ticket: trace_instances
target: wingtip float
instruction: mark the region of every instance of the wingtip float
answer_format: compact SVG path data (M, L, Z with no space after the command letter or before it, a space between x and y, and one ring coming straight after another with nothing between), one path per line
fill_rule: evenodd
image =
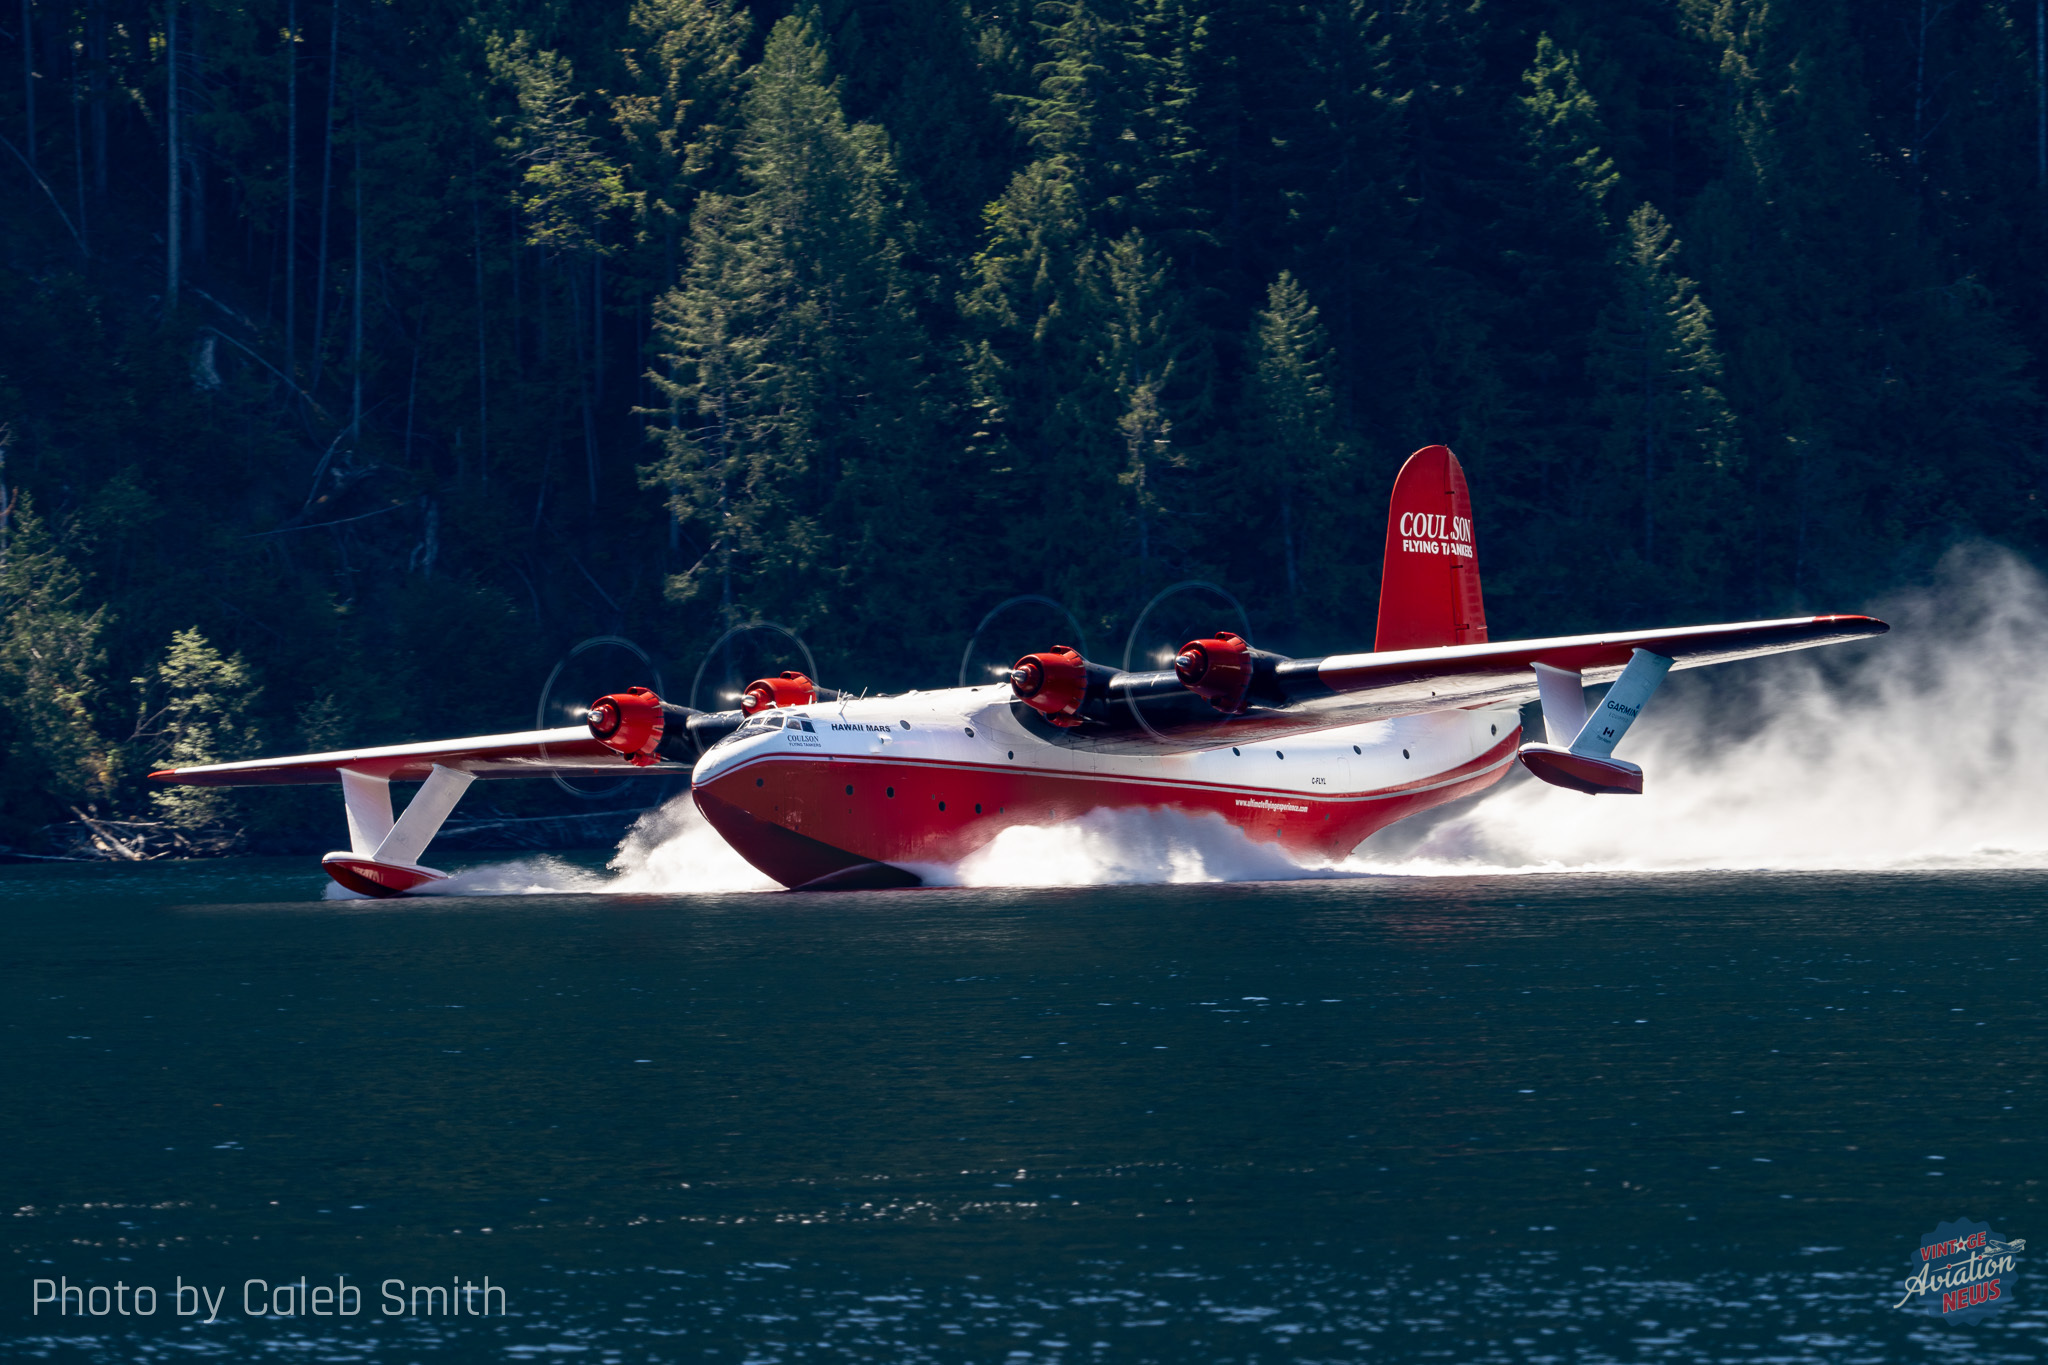
M1099 665L1065 644L1022 657L1000 683L884 697L845 697L792 670L748 684L736 709L709 713L675 705L639 685L595 699L575 727L155 771L152 781L209 785L336 782L342 787L351 847L322 859L334 881L365 896L400 896L447 877L418 861L472 780L557 774L690 775L695 803L713 828L755 867L793 890L918 885L909 865L954 862L1015 825L1054 825L1102 808L1168 808L1217 815L1252 838L1327 857L1341 856L1387 824L1493 785L1517 762L1551 785L1589 794L1640 794L1644 774L1613 752L1669 672L1879 635L1889 626L1866 615L1832 615L1521 641L1488 639L1468 488L1455 455L1439 444L1415 453L1397 477L1390 505L1375 649L1302 660L1256 649L1240 633L1218 630L1183 645L1163 672L1126 672ZM1520 706L1539 698L1550 740L1522 742ZM422 781L422 788L394 819L390 782ZM1613 683L1589 713L1585 687Z

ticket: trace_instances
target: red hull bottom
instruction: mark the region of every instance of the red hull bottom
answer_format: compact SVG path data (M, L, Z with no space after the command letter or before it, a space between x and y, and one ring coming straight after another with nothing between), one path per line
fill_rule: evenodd
M919 885L903 864L951 864L984 846L1009 827L1063 824L1098 809L1154 808L1216 814L1256 841L1276 843L1294 853L1342 858L1374 832L1409 816L1484 789L1504 777L1519 738L1519 728L1471 763L1421 782L1380 792L1326 795L1000 768L973 764L900 762L879 758L776 753L735 767L692 789L699 811L730 845L761 872L793 890Z

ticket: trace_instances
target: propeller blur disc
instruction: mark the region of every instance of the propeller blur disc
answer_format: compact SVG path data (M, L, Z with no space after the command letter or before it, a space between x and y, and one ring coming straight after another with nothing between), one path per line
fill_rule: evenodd
M1047 596L1029 594L1011 597L993 608L970 635L962 655L957 686L978 686L1004 682L1016 661L1026 655L1068 643L1085 655L1087 651L1080 622L1064 604Z
M664 689L662 674L649 655L631 640L618 636L601 636L581 641L556 663L541 691L536 711L535 728L541 730L584 725L589 705L595 698L634 686L648 686L659 695ZM584 799L600 799L621 793L633 779L573 779L554 773L554 782L564 790Z
M1124 672L1153 672L1171 670L1176 653L1185 642L1209 637L1218 629L1233 630L1248 642L1252 640L1249 616L1242 604L1228 591L1207 581L1191 580L1172 585L1154 596L1139 613L1128 636L1121 665ZM1166 739L1152 725L1135 699L1130 702L1131 715L1155 738ZM1220 725L1231 719L1219 713L1215 719Z
M688 705L695 709L716 712L738 708L743 688L750 682L799 667L813 683L823 687L811 649L795 631L775 623L757 619L729 628L707 650L694 676Z
M1179 647L1187 641L1209 637L1216 629L1231 629L1248 641L1252 640L1248 612L1234 596L1215 584L1191 579L1162 590L1141 610L1127 639L1121 666L1124 671L1150 672L1168 670Z

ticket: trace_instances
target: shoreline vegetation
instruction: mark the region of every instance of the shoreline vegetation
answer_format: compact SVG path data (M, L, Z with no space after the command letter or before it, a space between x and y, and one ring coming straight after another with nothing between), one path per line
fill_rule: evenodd
M1489 614L1498 637L1848 609L1930 572L1953 544L1990 539L2039 564L2048 545L2048 298L2048 19L2020 0L1527 0L1213 4L1198 0L900 0L900 4L586 0L448 7L352 0L37 0L0 36L0 693L0 857L157 857L332 846L339 819L331 790L151 789L154 766L526 728L541 681L579 640L628 635L684 679L729 627L762 619L800 633L830 684L878 690L949 684L971 623L1024 593L1055 601L1090 642L1120 640L1160 589L1201 579L1246 603L1262 646L1302 655L1370 641L1388 483L1410 450L1447 442L1471 475ZM443 837L576 840L611 819L545 783L504 783Z

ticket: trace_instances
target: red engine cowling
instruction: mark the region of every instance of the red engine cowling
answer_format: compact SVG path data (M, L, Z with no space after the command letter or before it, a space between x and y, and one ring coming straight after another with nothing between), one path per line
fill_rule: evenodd
M1013 667L1010 678L1014 695L1055 725L1074 728L1083 722L1077 712L1087 697L1087 662L1072 646L1058 645L1050 651L1024 656Z
M1240 714L1245 708L1245 699L1254 672L1250 644L1233 632L1219 630L1210 638L1192 641L1183 646L1174 660L1174 672L1184 687L1207 700L1216 709L1227 714Z
M650 689L636 685L625 692L602 696L591 704L586 718L593 737L637 766L648 766L659 761L657 750L664 732L665 718L661 699Z
M750 683L742 694L740 708L745 715L751 716L764 709L793 707L815 703L818 695L816 684L803 673L786 671L776 677L760 679Z

